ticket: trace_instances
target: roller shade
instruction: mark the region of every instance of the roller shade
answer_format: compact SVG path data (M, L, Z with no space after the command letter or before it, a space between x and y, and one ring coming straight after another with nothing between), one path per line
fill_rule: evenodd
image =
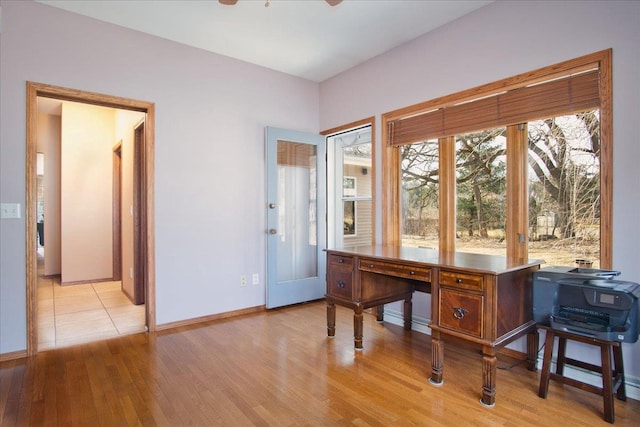
M440 108L410 117L389 121L388 140L390 145L398 146L433 139L510 125L582 111L599 107L599 70L591 70L582 74L574 75L520 88L451 106Z

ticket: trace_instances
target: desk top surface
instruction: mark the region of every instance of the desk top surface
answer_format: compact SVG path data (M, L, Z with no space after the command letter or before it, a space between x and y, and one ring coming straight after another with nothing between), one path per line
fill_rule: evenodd
M500 274L540 265L545 261L531 258L527 260L510 258L505 256L457 252L443 252L428 248L404 247L392 245L374 245L372 246L360 246L345 248L336 248L326 249L327 252L364 257L370 257L384 260L409 262L459 270L472 271L481 273Z

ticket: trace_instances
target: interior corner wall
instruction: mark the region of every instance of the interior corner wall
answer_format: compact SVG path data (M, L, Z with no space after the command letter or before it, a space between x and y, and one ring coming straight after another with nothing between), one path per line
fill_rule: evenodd
M60 199L60 150L61 116L39 113L37 119L38 123L37 136L38 151L44 153L44 214L45 218L44 237L45 246L44 273L47 276L61 275L61 232Z
M115 143L115 110L107 108L65 101L62 106L61 125L61 202L62 263L61 278L62 284L107 280L113 277L112 184L112 150Z
M496 1L416 39L394 49L322 83L320 89L320 118L322 130L376 115L379 124L381 114L391 111L610 48L613 56L613 268L622 272L621 280L640 282L640 224L637 219L640 203L637 190L640 186L640 169L637 165L640 154L638 139L640 132L640 88L637 71L640 67L640 2L624 1L564 1L544 2L524 1ZM640 343L624 344L625 370L630 375L640 379ZM381 174L376 174L376 225L377 239L381 237ZM428 316L429 295L423 300L414 299L414 315ZM376 126L376 166L380 171L382 126Z

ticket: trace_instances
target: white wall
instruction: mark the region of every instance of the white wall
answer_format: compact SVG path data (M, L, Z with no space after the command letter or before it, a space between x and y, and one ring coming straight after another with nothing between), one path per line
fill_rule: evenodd
M158 324L262 305L265 301L264 279L259 286L239 287L239 277L257 272L265 277L264 127L271 126L314 132L319 131L319 88L318 84L214 54L108 24L29 1L0 1L2 16L0 48L0 200L25 204L26 80L153 102L156 106L155 153L156 309ZM2 220L0 246L0 354L23 350L26 346L25 216L18 220Z
M133 111L102 108L64 101L64 105L75 104L74 108L79 110L72 119L67 117L65 121L76 139L82 129L90 144L95 144L98 131L95 121L104 116L112 125L115 118L115 129L109 129L100 137L104 142L100 155L106 161L107 171L102 183L92 183L93 193L107 197L104 201L108 204L101 213L102 226L98 233L94 233L96 216L92 214L85 220L79 221L76 217L79 212L72 212L72 221L67 220L73 229L79 222L91 228L90 234L82 233L81 237L87 237L89 248L80 250L99 260L101 256L91 252L97 249L111 251L109 244L111 240L111 201L108 197L111 190L111 162L113 146L120 141L122 152L122 262L123 268L122 283L123 289L128 295L133 296L133 281L129 273L133 265L133 217L132 213L133 197L133 151L134 127L144 119L144 113ZM48 276L61 275L61 184L61 116L39 113L37 123L38 128L37 141L38 152L43 152L45 166L44 199L46 223L45 230L46 247L44 265L44 274ZM79 252L78 247L72 250L66 249L72 255L67 258L67 267L75 277L76 281L105 278L111 276L111 266L109 259L103 259L104 266L108 271L96 274L79 256L73 256L74 252ZM85 179L79 180L71 177L70 181L72 185L85 183ZM67 196L71 199L82 197L82 193L76 194L72 192ZM74 113L74 109L67 106L64 111L67 116ZM80 154L80 165L88 164L88 159ZM103 234L101 243L98 236L99 232ZM98 184L105 188L98 191ZM95 247L99 242L103 246L99 248ZM67 167L65 171L69 173L71 168ZM72 232L66 227L67 234ZM78 270L84 271L80 276Z
M396 109L609 48L613 49L614 202L613 215L613 267L623 273L622 279L640 283L640 223L637 218L640 206L637 190L640 186L640 170L637 166L640 155L640 86L637 79L640 66L640 2L600 1L498 1L489 5L321 84L321 128L326 129L374 115L379 122L381 114ZM629 375L640 377L640 343L624 346L625 368ZM414 314L429 317L429 298L414 298ZM595 361L600 357L594 349L588 348L581 351L591 352ZM378 202L380 198L380 174L377 174ZM377 232L380 239L380 215L377 215ZM378 126L376 140L380 142L382 129ZM376 156L380 168L381 155Z
M44 181L45 245L44 274L48 276L59 275L61 271L61 250L60 185L60 152L61 120L60 115L38 114L38 151L42 151L44 155L45 169Z
M64 102L62 106L61 123L61 192L60 196L61 214L62 267L61 272L61 283L66 284L113 278L112 177L112 151L115 144L116 117L114 109L73 102Z

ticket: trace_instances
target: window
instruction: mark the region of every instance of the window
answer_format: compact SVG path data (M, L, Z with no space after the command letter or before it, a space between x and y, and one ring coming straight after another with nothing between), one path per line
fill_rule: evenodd
M374 239L373 190L374 186L372 127L373 118L359 123L348 126L344 129L324 132L332 134L327 138L328 182L328 247L348 247L371 244Z
M532 257L545 259L550 265L573 265L579 258L595 269L600 267L600 141L599 110L591 110L528 123L529 167L529 251Z
M343 204L344 211L343 220L343 232L344 236L356 236L356 201L344 201Z
M415 183L430 180L438 182L438 216L420 216L421 223L436 220L439 250L466 250L461 242L463 236L489 238L502 245L499 250L511 257L522 258L539 253L535 247L537 242L551 240L561 231L564 249L570 249L570 258L595 258L601 268L611 268L611 88L611 49L579 58L383 115L383 199L383 239L385 243L406 244L408 232L416 221L416 190L409 199L406 189ZM425 172L424 178L412 176L406 154L428 150L435 152L433 141L437 141L438 166ZM544 166L546 162L559 160L552 152L564 148L563 163ZM540 233L540 227L557 226L553 233ZM555 202L551 191L558 191L558 183L563 192ZM576 259L564 259L561 264L573 263ZM562 182L551 180L560 173ZM471 245L468 250L479 251Z
M356 197L357 195L356 184L356 178L351 176L344 176L343 179L343 197Z
M461 252L486 253L506 255L506 150L506 128L497 128L490 130L463 134L456 137L456 250Z
M343 216L343 232L344 236L352 236L356 235L356 201L351 199L357 197L356 181L356 177L350 176L343 176L343 207L344 211Z
M439 231L438 216L439 216L438 203L439 182L438 177L439 167L438 140L431 140L424 143L401 146L401 163L402 183L401 187L402 217L402 246L438 248Z

